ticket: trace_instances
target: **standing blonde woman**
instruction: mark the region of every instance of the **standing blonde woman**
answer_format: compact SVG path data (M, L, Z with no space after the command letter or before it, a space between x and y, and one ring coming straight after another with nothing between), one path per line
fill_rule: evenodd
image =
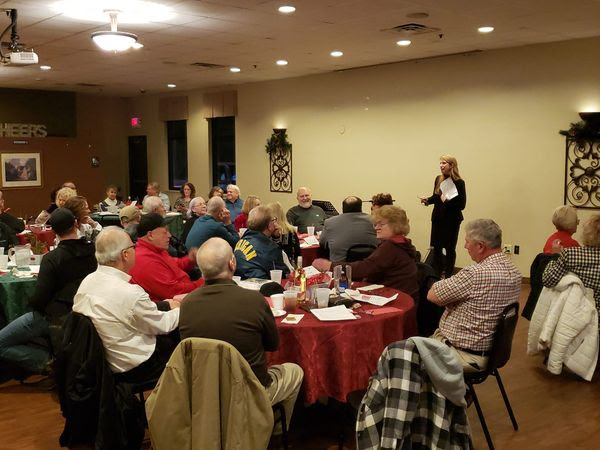
M442 155L439 164L441 174L435 178L433 196L421 198L421 203L426 206L433 204L431 237L430 244L433 249L433 256L432 267L441 278L443 272L447 278L452 276L456 257L456 246L460 227L463 217L462 211L466 205L466 192L464 180L460 177L456 158L450 155Z
M273 216L277 218L277 221L281 230L281 235L275 241L286 254L293 265L297 259L297 257L301 255L299 240L293 226L289 223L283 210L282 205L278 202L268 203L267 207L271 209Z

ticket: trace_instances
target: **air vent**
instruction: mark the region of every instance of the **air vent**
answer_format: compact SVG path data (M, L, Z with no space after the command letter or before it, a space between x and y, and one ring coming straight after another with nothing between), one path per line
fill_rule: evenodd
M440 28L433 27L429 27L425 25L417 23L407 23L389 29L385 29L381 31L393 31L407 35L416 35L432 33L438 33L440 30Z
M213 69L226 67L223 65L210 63L200 62L190 63L191 66L203 69Z
M101 84L89 83L81 82L76 84L77 86L88 87L103 87L103 85Z

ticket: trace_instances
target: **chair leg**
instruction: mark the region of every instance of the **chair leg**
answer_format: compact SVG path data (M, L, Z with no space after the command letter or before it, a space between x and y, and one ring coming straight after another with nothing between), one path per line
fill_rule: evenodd
M288 444L287 423L285 410L282 404L278 403L274 408L279 411L280 416L279 421L281 421L282 429L281 440L283 450L288 450Z
M483 414L476 392L472 385L468 385L468 388L471 392L476 409L483 431L489 448L490 450L494 450L494 446Z
M504 401L506 407L512 423L514 430L518 430L518 424L515 417L507 395L504 388L500 375L497 369L492 372L496 379Z

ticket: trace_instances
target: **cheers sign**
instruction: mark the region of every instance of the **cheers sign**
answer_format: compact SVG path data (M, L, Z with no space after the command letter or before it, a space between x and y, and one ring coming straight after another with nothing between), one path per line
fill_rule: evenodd
M0 123L0 137L18 138L41 137L46 137L48 133L47 132L46 125L40 124L9 123Z

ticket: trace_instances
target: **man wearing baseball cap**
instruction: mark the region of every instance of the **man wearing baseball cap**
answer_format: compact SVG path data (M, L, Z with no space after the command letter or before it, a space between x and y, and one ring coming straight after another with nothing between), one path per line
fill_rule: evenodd
M137 232L137 228L140 221L142 215L140 211L137 207L132 205L128 205L123 208L119 211L119 216L121 225L130 236L133 243L136 243L138 237Z
M168 254L169 240L171 235L166 226L165 219L158 213L149 213L142 217L137 228L138 236L136 247L136 260L135 264L129 273L132 277L132 283L138 284L149 294L151 299L156 302L166 299L170 299L179 294L186 294L204 284L204 279L192 281L186 272L195 267L196 261L196 248L192 248L186 256L179 258L173 257Z

